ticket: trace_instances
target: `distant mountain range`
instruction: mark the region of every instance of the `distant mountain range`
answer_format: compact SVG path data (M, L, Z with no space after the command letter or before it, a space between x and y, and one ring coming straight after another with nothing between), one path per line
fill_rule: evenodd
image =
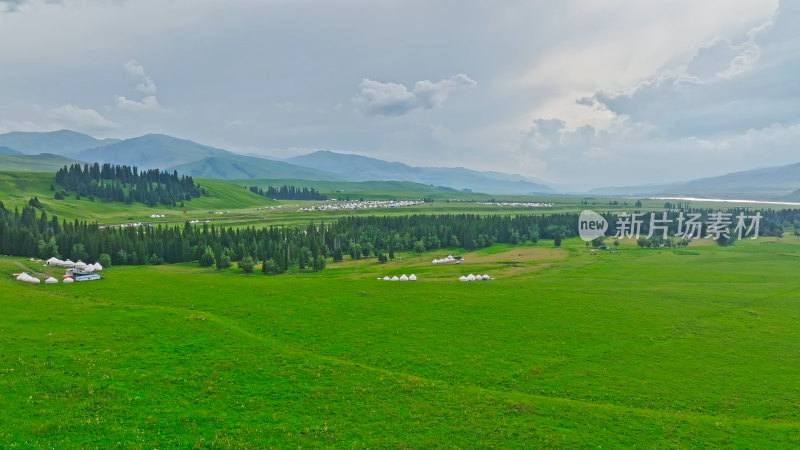
M50 153L70 157L74 157L79 153L87 149L119 142L119 139L99 139L80 133L69 130L61 130L50 132L12 132L0 135L0 145L24 154L31 154Z
M287 159L289 163L334 173L349 181L370 181L374 180L395 181L408 181L439 186L445 186L458 189L470 189L476 192L525 194L538 193L551 193L556 192L547 186L527 180L519 175L512 175L493 172L480 172L462 168L444 168L414 167L398 162L389 162L364 156L343 154L327 151L318 151L313 153Z
M787 200L800 198L800 162L787 165L735 172L717 176L698 179L686 182L663 185L620 187L610 187L594 189L590 193L600 195L635 196L660 196L724 198L732 199L775 200Z
M50 132L14 132L0 135L0 170L52 171L66 164L80 161L133 165L143 168L158 168L178 171L192 176L230 180L255 179L298 179L316 181L403 181L492 194L547 194L556 192L541 181L519 175L473 170L463 168L419 167L357 155L337 153L323 150L281 161L261 157L244 155L163 134L150 134L130 139L99 139L69 130ZM783 166L744 171L679 183L659 185L599 188L589 191L588 195L631 196L680 196L783 200L800 200L800 163Z
M223 179L243 179L286 178L322 181L406 181L495 194L554 193L551 188L518 175L512 175L495 172L480 172L462 168L422 168L360 156L321 151L284 161L244 155L161 134L150 134L130 139L99 139L69 130L51 132L16 132L0 135L0 146L7 147L7 151L28 154L47 152L83 161L131 165L143 168L157 168L173 170L199 177Z

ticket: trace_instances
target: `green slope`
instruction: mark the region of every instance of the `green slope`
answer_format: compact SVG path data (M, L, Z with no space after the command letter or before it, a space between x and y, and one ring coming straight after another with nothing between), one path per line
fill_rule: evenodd
M239 186L215 180L195 180L211 195L185 202L184 207L169 207L161 205L152 208L140 203L129 204L98 201L92 202L84 198L77 200L73 194L63 200L53 200L54 193L49 189L55 176L51 173L0 172L0 199L7 208L22 207L30 198L37 196L44 205L44 210L49 214L56 214L61 218L105 222L151 221L149 215L155 213L162 214L173 220L184 217L183 210L187 211L186 218L195 218L207 215L208 211L224 211L247 208L252 208L278 204L278 202L256 195Z
M232 154L227 154L222 156L210 157L168 168L195 177L222 179L246 179L269 178L293 178L319 180L341 180L341 176L320 170L295 165L284 162L249 156Z
M66 165L72 164L80 161L53 154L44 153L35 155L24 155L20 154L14 155L0 154L0 171L33 172L54 172Z
M419 183L402 181L371 181L357 182L335 181L318 181L303 179L281 178L272 179L242 179L230 181L244 187L255 186L265 188L271 185L276 186L289 185L313 188L325 194L330 198L342 198L346 196L370 199L420 199L425 197L437 200L456 199L488 199L495 196L478 193L465 193L448 187L427 185Z
M22 153L6 146L0 146L0 155L18 155L22 154Z

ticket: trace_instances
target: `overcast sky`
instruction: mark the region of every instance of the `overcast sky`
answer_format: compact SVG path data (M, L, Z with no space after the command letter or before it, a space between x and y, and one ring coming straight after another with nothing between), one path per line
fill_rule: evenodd
M0 0L0 132L71 129L100 137L131 137L156 131L239 152L286 157L323 149L360 154L417 165L454 166L516 173L574 187L656 183L800 161L800 0L679 0L455 1L297 0L273 1L134 0Z

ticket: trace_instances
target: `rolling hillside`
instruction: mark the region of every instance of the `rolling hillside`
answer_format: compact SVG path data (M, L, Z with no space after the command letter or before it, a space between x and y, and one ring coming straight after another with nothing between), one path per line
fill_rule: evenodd
M108 222L150 221L149 216L153 213L165 214L169 218L184 217L183 211L187 210L187 217L196 217L209 211L260 207L279 204L278 202L256 195L239 186L214 180L194 180L209 192L209 197L201 197L185 202L184 207L169 207L161 205L152 208L140 203L130 205L123 203L109 203L101 201L92 202L84 198L77 200L73 194L62 200L53 200L54 192L49 190L54 178L53 173L42 173L0 172L0 199L7 208L22 207L31 198L35 196L39 198L47 214L56 214L61 218L69 220L77 218L81 220Z
M290 178L310 180L341 180L341 176L320 170L295 165L284 162L255 157L232 154L205 158L187 163L169 167L169 170L176 170L181 173L197 177L220 179L246 179L269 178Z
M50 132L13 132L0 135L0 146L5 146L25 154L33 154L48 153L71 157L75 157L79 153L88 148L98 147L119 141L115 139L97 139L88 135L68 130L61 130Z
M58 155L44 153L36 155L10 154L0 154L0 170L5 171L30 172L54 172L66 165L72 164L80 161Z
M265 189L269 186L279 187L285 185L313 188L325 194L330 198L343 198L347 196L351 198L380 199L392 200L397 199L413 199L432 198L438 200L470 198L469 199L491 198L485 194L465 193L448 187L424 185L419 183L400 181L374 181L354 182L332 181L312 181L304 179L241 179L230 181L244 187L256 186Z
M23 154L11 148L4 146L0 146L0 155L18 155Z
M553 193L552 189L544 185L532 182L517 175L510 175L493 172L480 172L462 168L437 168L415 167L399 162L390 162L358 155L343 154L327 151L318 151L313 153L287 159L290 163L332 172L352 181L368 181L373 180L406 181L443 186L459 189L469 189L476 192L507 194Z

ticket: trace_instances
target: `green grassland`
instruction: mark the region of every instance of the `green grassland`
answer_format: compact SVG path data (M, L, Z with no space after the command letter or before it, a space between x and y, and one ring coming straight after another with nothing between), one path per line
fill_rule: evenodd
M79 161L53 154L45 153L34 155L8 155L0 154L0 168L4 171L13 172L11 171L22 172L55 172L65 165L79 163Z
M370 261L331 263L324 272L269 276L203 269L193 265L112 267L99 282L33 286L10 279L21 263L36 271L57 271L20 259L0 258L0 409L0 441L6 447L415 447L780 447L800 446L800 283L795 276L800 259L800 241L789 237L740 241L728 248L701 241L679 251L640 248L625 240L617 251L592 252L580 240L567 240L560 249L545 241L535 245L493 247L464 254L466 264L433 266L427 261L448 253L406 254L383 266ZM417 273L418 282L377 282L377 276ZM463 283L455 279L470 272L492 274L494 281Z
M22 207L31 198L37 195L48 214L55 214L62 218L86 220L90 222L111 223L150 220L149 216L154 213L163 214L175 221L182 222L188 218L208 217L208 211L227 210L253 210L257 207L266 207L279 204L275 201L259 196L232 184L213 180L199 180L199 184L208 191L209 196L197 198L185 202L183 208L179 205L174 207L161 205L150 207L142 203L127 204L118 202L90 201L85 197L77 200L74 194L63 200L54 200L54 192L49 189L54 182L54 174L42 173L0 172L0 199L7 208Z
M54 200L50 187L53 182L53 174L26 172L0 172L0 199L7 208L21 207L36 195L44 205L44 211L63 219L115 224L137 222L156 224L181 224L187 220L208 220L215 224L237 226L304 225L313 220L317 222L334 220L342 216L355 215L455 214L462 213L512 215L521 214L547 214L563 212L579 212L584 209L591 209L601 212L663 211L666 200L641 199L642 207L635 207L636 198L589 198L553 195L543 196L499 196L455 191L451 189L404 182L323 182L283 179L269 180L244 180L238 185L216 180L199 179L195 180L209 192L209 196L194 199L176 207L163 206L151 207L141 203L131 204L98 201L92 202L84 197L78 200L72 195L63 200ZM244 186L257 185L261 187L285 184L318 189L335 199L348 195L353 199L412 199L433 198L434 202L412 207L354 210L300 212L301 208L324 203L316 201L275 201L249 192ZM527 208L482 204L493 199L499 201L553 203L551 208ZM697 201L689 203L693 207L727 209L736 206L754 207L755 205ZM797 207L786 205L766 205L776 209ZM150 214L165 214L165 218L150 219ZM225 214L209 214L210 211L221 211Z

